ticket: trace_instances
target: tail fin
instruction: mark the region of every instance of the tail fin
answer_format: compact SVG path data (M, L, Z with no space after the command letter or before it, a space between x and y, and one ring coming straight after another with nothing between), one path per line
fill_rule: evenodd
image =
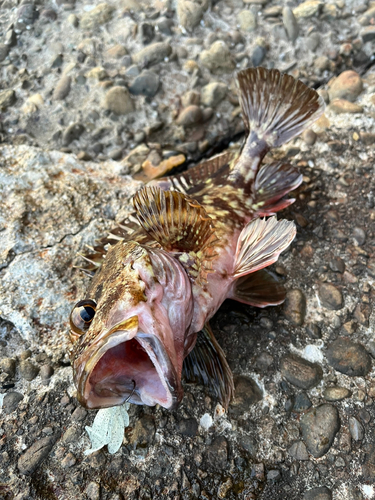
M237 83L239 91L239 98L244 120L249 133L238 162L234 165L230 176L231 180L242 178L247 182L253 179L262 159L271 147L278 147L298 135L312 124L323 113L325 106L323 98L314 90L309 88L303 83L286 74L281 74L277 69L268 70L264 68L250 68L237 73Z
M276 69L269 70L262 68L251 68L237 73L240 103L245 123L249 131L254 132L259 138L264 140L271 147L277 147L287 142L307 128L323 113L325 105L322 97L314 90L309 88L303 83L286 74L282 74Z

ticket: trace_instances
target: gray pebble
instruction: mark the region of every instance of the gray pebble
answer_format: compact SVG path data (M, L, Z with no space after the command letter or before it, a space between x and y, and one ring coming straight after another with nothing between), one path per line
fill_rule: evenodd
M359 441L363 440L364 436L364 429L361 423L354 417L350 417L349 420L349 429L351 436L355 441Z
M28 381L31 381L36 378L39 372L39 367L34 364L31 360L27 359L28 360L22 360L19 365L20 374L21 378L23 378Z
M358 21L362 26L366 26L370 24L372 19L375 17L375 6L373 6L366 10L363 15L359 17Z
M251 32L255 30L257 26L257 19L255 14L250 10L243 10L237 15L237 20L241 30L247 32Z
M299 27L296 19L291 8L287 6L285 7L284 7L282 12L283 18L283 23L289 39L293 42L295 41L298 36L299 32Z
M362 39L363 43L372 42L374 39L375 41L375 27L373 26L369 26L361 30L360 35Z
M8 374L11 379L15 376L16 366L16 360L12 358L3 358L0 362L0 371Z
M61 439L61 441L65 444L69 444L74 442L78 440L82 433L82 431L78 428L73 425L73 426L68 427L68 428L63 435Z
M317 139L317 134L311 129L307 129L307 130L303 132L302 137L305 143L310 146L314 145Z
M16 95L14 91L15 90L2 90L4 91L0 91L0 109L5 109L11 106L16 100Z
M344 273L345 269L345 264L344 260L338 257L336 257L331 260L330 259L329 265L330 269L335 272Z
M23 400L23 395L17 392L10 392L5 395L3 402L3 409L5 413L5 414L9 414L14 411L17 407L19 402Z
M40 370L40 375L43 380L48 380L53 375L54 371L53 367L52 366L48 364L43 364Z
M9 45L3 44L5 43L0 43L0 62L4 61L8 54L10 49Z
M202 111L200 107L195 105L191 105L184 109L182 111L176 120L178 125L181 125L186 127L194 125L201 122L202 120Z
M214 72L216 71L229 72L233 70L235 66L231 56L230 50L224 41L219 40L213 43L211 47L207 50L202 51L200 55L200 60L201 64L210 70Z
M252 65L255 67L259 66L263 61L266 55L267 51L266 47L262 45L256 45L252 53L250 58L251 58Z
M71 416L71 420L77 422L82 421L86 418L87 414L87 412L82 406L78 406L74 411Z
M173 20L165 17L162 17L157 20L156 25L159 31L167 36L171 36L173 33L172 29L173 25Z
M366 239L366 235L365 231L361 228L356 227L353 231L353 236L354 238L357 242L359 246L361 246L365 243Z
M117 115L124 115L130 113L134 110L134 104L131 98L127 89L121 86L115 86L108 91L105 97L104 103L104 107L112 112Z
M325 389L323 393L323 397L328 401L332 402L336 401L340 401L351 396L351 391L348 389L344 387L333 386Z
M311 489L304 493L303 500L332 500L332 494L330 490L327 487L323 486L324 487L319 487Z
M230 409L230 413L235 416L238 416L249 410L250 406L262 400L263 395L262 391L258 386L254 380L246 376L240 375L235 378L235 394L234 398L231 403Z
M371 358L364 347L361 344L355 343L346 338L339 338L330 344L327 350L326 356L329 364L336 370L349 376L365 376L371 369Z
M225 469L227 464L228 456L228 445L226 439L222 436L217 436L210 445L206 446L205 457L206 464L208 468L220 470Z
M125 72L125 76L132 78L137 77L140 73L138 66L135 63L127 68Z
M171 54L172 49L169 43L163 42L158 42L153 44L146 47L133 55L133 61L143 67L152 65L157 64L161 62Z
M333 284L327 283L323 283L319 286L318 293L323 307L332 310L338 310L342 308L344 304L343 297L341 291L336 288Z
M312 32L306 39L306 46L310 51L314 52L318 47L320 43L320 35L316 32Z
M306 446L303 442L304 441L295 441L288 450L289 455L293 458L297 460L300 460L305 461L309 459L309 457Z
M49 454L52 448L56 441L56 437L48 436L37 441L27 449L25 453L19 458L18 463L18 468L21 473L27 475L32 474L41 463Z
M294 289L287 292L285 301L283 307L283 312L285 317L293 324L297 326L301 326L304 321L306 313L306 299L304 293L298 289Z
M294 354L290 353L282 358L280 364L280 370L283 377L289 382L295 386L304 389L308 389L316 386L322 378L323 374L322 368L317 364L306 360Z
M304 393L301 393L296 396L293 408L293 410L297 412L301 412L306 410L310 408L312 405L311 401L308 396Z
M138 34L142 43L145 44L149 44L153 39L155 35L155 30L154 26L148 23L141 23L139 26L138 30Z
M198 423L195 418L188 418L190 419L186 419L180 420L177 424L177 431L184 436L190 437L194 437L197 433L198 427Z
M280 480L282 476L280 471L276 469L268 471L267 476L267 481L275 482Z
M114 7L106 3L101 3L88 12L84 12L81 18L80 23L80 28L83 30L92 30L104 24L110 20L115 9Z
M200 22L203 16L204 10L200 3L195 1L187 0L178 0L177 9L177 13L179 21L182 27L191 32Z
M202 88L201 93L201 103L206 106L215 107L218 103L222 101L226 95L228 87L224 83L216 82L212 82Z
M73 123L66 128L63 133L62 140L63 146L67 146L73 141L79 139L79 138L85 130L83 125L80 123Z
M303 438L309 452L316 458L320 458L329 450L333 442L334 438L340 427L339 415L337 409L333 406L329 404L324 404L316 408L313 408L301 417L301 426Z
M91 500L99 500L100 498L100 486L97 482L91 481L87 486L84 492L87 497Z
M135 79L129 86L129 90L131 94L136 95L144 95L148 97L153 97L157 93L159 86L160 81L158 76L153 72L149 70L143 70Z
M53 99L56 100L62 100L66 98L69 93L71 88L71 77L66 75L63 75L57 84L53 93Z

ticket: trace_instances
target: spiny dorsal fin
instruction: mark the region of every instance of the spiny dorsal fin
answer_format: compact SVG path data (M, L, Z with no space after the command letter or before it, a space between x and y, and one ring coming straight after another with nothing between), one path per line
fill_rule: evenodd
M262 268L262 270L255 272L237 279L234 284L232 290L227 297L249 305L262 308L269 306L273 306L281 304L285 300L286 292L285 288L282 283L277 281L268 270Z
M259 140L264 140L271 147L277 147L287 142L307 128L323 113L325 106L323 98L314 90L309 88L300 81L287 74L282 74L276 69L269 70L259 67L251 68L241 71L237 74L237 82L239 89L239 99L245 123L249 131L253 132Z
M196 343L194 348L184 360L183 368L183 372L186 382L195 383L200 383L208 387L211 392L217 397L222 405L227 408L234 393L233 375L226 359L223 351L216 340L209 324L210 323L206 323L203 329L198 333Z
M248 223L242 231L238 240L236 252L236 256L233 277L237 278L259 270L275 262L278 258L279 254L287 248L294 238L296 233L295 223L285 220L277 221L276 217L272 217L267 220L263 219L257 219Z
M167 251L181 253L179 259L192 278L205 280L207 273L211 271L211 261L215 257L214 246L216 237L212 219L208 215L202 205L186 195L176 191L163 191L156 187L145 187L135 194L133 201L139 221L144 230Z
M252 207L259 215L271 215L291 204L295 200L291 199L280 200L282 197L292 190L296 189L302 183L302 175L294 168L290 164L281 162L272 162L274 163L264 165L260 168L255 180L253 188L254 200Z

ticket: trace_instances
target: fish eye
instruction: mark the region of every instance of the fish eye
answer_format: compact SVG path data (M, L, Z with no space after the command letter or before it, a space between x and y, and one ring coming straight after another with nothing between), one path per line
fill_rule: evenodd
M91 323L95 315L96 309L96 302L90 299L85 299L78 302L74 307L70 315L70 327L72 331L72 336L75 337L81 335L88 330Z

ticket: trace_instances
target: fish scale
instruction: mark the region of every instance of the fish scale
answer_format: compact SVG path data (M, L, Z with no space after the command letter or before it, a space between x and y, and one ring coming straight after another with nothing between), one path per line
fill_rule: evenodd
M227 297L257 307L281 304L285 298L285 289L265 268L274 263L295 237L296 229L293 222L276 219L275 214L292 203L295 199L284 197L302 182L302 175L286 162L261 163L269 150L290 140L312 124L324 111L324 102L316 92L297 80L274 69L254 68L238 72L237 79L240 105L248 134L239 152L228 151L214 157L181 174L151 182L134 195L134 215L95 246L92 253L85 256L88 271L94 276L85 296L73 309L70 317L73 373L79 401L87 408L106 408L120 405L127 401L151 406L157 404L170 409L176 406L183 397L182 374L189 381L202 382L227 407L234 392L233 377L223 352L210 328L209 321Z

